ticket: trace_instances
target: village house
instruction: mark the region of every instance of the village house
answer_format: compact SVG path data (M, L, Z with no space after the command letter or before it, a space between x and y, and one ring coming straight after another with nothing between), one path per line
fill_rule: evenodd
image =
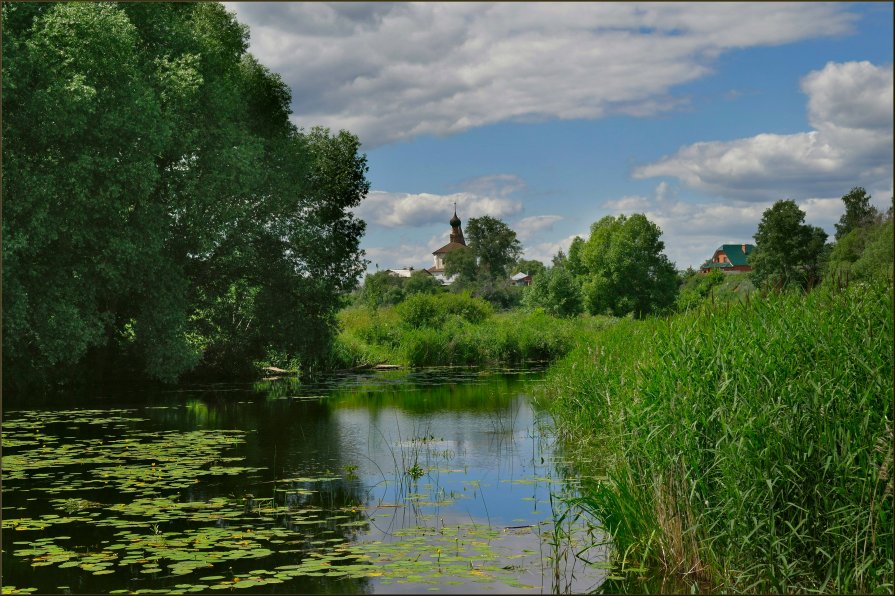
M531 285L532 281L532 276L523 272L519 272L511 277L510 280L511 284L515 286L527 286Z
M427 273L429 272L425 269L417 270L412 267L408 267L400 269L388 269L387 272L396 277L406 278L410 278L415 271L423 271Z
M755 249L754 245L742 243L744 244L725 244L716 249L711 259L702 264L700 268L700 273L708 273L716 269L725 272L744 272L751 271L752 267L747 263L747 258Z
M454 277L446 277L444 269L444 259L447 254L456 250L468 248L465 242L461 226L461 221L457 215L455 206L453 217L450 219L451 231L448 243L432 253L434 258L434 266L425 270L445 285L449 285L454 282Z

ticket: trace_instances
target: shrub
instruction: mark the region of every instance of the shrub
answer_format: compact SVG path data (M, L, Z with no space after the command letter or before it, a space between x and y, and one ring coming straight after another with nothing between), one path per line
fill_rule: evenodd
M413 328L427 327L440 328L444 323L448 315L457 315L470 323L478 323L484 320L493 313L492 307L484 300L471 297L467 294L456 294L447 293L437 295L419 294L409 297L395 308L405 324Z

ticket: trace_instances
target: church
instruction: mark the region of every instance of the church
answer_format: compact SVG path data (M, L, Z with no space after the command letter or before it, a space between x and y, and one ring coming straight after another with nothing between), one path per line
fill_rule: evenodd
M457 215L455 203L453 217L450 219L451 231L448 243L432 253L434 258L434 265L426 270L443 284L448 285L454 281L454 277L446 277L444 267L444 259L447 254L456 250L468 248L464 238L461 226L461 221Z

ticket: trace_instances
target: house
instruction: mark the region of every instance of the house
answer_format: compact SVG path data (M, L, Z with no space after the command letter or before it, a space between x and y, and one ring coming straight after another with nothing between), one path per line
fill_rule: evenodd
M396 277L406 278L410 278L415 271L423 271L427 273L429 272L426 269L416 270L412 267L408 267L401 269L387 269L388 273Z
M716 269L726 272L740 272L751 271L752 267L747 263L747 258L755 249L754 245L742 243L744 244L725 244L716 249L712 257L700 266L700 273L707 273Z
M455 203L454 215L449 222L451 226L451 231L449 239L449 243L443 246L432 253L434 258L434 266L425 270L445 285L449 285L454 282L454 277L446 277L444 270L444 259L447 254L456 250L468 250L461 227L461 221L457 215Z
M511 284L515 286L527 286L531 285L532 281L532 276L523 272L520 272L510 277Z

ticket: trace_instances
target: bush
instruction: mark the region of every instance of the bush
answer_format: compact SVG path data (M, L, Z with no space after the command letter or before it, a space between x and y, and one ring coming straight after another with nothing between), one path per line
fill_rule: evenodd
M576 316L583 311L582 295L579 283L571 273L564 267L552 267L533 278L532 285L526 289L521 303L528 308L532 309L540 307L545 311L555 316L564 317Z
M404 323L413 328L428 327L441 328L449 315L459 315L463 320L473 323L480 323L493 313L492 307L484 300L471 297L467 294L456 294L447 293L438 295L420 294L409 297L395 308Z

